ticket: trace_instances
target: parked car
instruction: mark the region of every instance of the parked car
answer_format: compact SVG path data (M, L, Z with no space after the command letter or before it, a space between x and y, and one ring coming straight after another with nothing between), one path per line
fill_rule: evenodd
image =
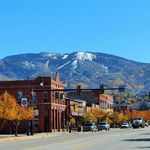
M128 122L125 122L121 124L121 128L130 128L130 126Z
M145 122L145 126L148 127L149 126L148 122Z
M120 124L112 124L111 123L110 128L120 128Z
M129 128L132 128L132 123L130 122L128 122L129 126Z
M98 130L102 131L100 130L107 130L105 131L110 130L110 125L106 122L101 122L99 123L98 124Z
M83 132L87 131L91 131L94 132L98 131L98 129L95 123L86 123L83 127Z
M135 117L137 118L133 118L132 126L133 128L137 128L141 127L144 128L145 126L145 122L142 117Z

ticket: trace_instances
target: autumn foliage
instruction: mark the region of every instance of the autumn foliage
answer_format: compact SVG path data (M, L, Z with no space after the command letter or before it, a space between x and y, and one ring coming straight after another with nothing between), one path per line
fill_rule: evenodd
M148 110L141 111L135 110L128 110L127 109L126 114L125 116L129 119L127 120L131 120L136 117L144 117L142 118L146 121L150 121L150 111Z
M111 116L112 112L110 111L105 110L100 108L92 108L92 111L88 111L86 114L86 115L83 116L83 120L85 120L83 122L91 121L96 122L106 121L110 123L111 123Z
M15 98L10 95L9 93L5 92L4 94L0 95L0 120L5 120L13 122L16 129L17 131L18 126L20 122L20 121L25 120L31 120L33 118L34 114L33 110L34 109L30 108L23 107L17 103Z
M133 111L129 110L125 110L127 111L125 113L114 111L116 112L109 111L99 108L94 108L91 112L87 112L87 113L84 117L83 115L84 122L91 120L91 121L95 122L106 121L111 124L119 124L119 125L123 123L123 122L130 121L132 122L132 119L135 117L143 117L144 120L150 122L150 111L148 110L143 111L131 110Z

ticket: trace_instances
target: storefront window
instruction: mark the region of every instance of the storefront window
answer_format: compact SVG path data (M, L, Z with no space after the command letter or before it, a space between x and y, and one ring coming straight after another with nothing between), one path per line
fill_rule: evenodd
M43 95L44 93L44 102L48 102L48 91L44 91Z
M19 102L20 104L21 100L22 96L23 98L23 91L18 91L17 94L17 102Z

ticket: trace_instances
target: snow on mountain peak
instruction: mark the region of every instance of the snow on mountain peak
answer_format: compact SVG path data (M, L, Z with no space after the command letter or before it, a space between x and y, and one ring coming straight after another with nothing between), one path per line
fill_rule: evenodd
M25 61L22 62L22 65L26 66L28 68L35 68L35 65L31 62L29 62L25 60Z
M77 55L76 56L78 60L84 60L82 61L87 60L91 61L96 58L96 56L94 54L85 52L79 52L75 54Z
M71 62L69 60L68 62L58 67L57 70L61 69L62 68Z
M65 55L61 58L64 59L65 59L69 56L67 55Z
M77 67L77 60L75 60L72 62L73 72Z
M43 52L40 54L44 57L51 57L57 55L55 53L51 52Z

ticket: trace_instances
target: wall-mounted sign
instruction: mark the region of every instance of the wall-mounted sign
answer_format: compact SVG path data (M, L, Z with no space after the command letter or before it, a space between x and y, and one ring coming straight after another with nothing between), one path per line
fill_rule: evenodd
M39 110L34 110L35 116L39 116Z
M27 98L21 98L21 106L27 107Z
M74 104L74 111L77 112L78 112L78 105L76 104Z

